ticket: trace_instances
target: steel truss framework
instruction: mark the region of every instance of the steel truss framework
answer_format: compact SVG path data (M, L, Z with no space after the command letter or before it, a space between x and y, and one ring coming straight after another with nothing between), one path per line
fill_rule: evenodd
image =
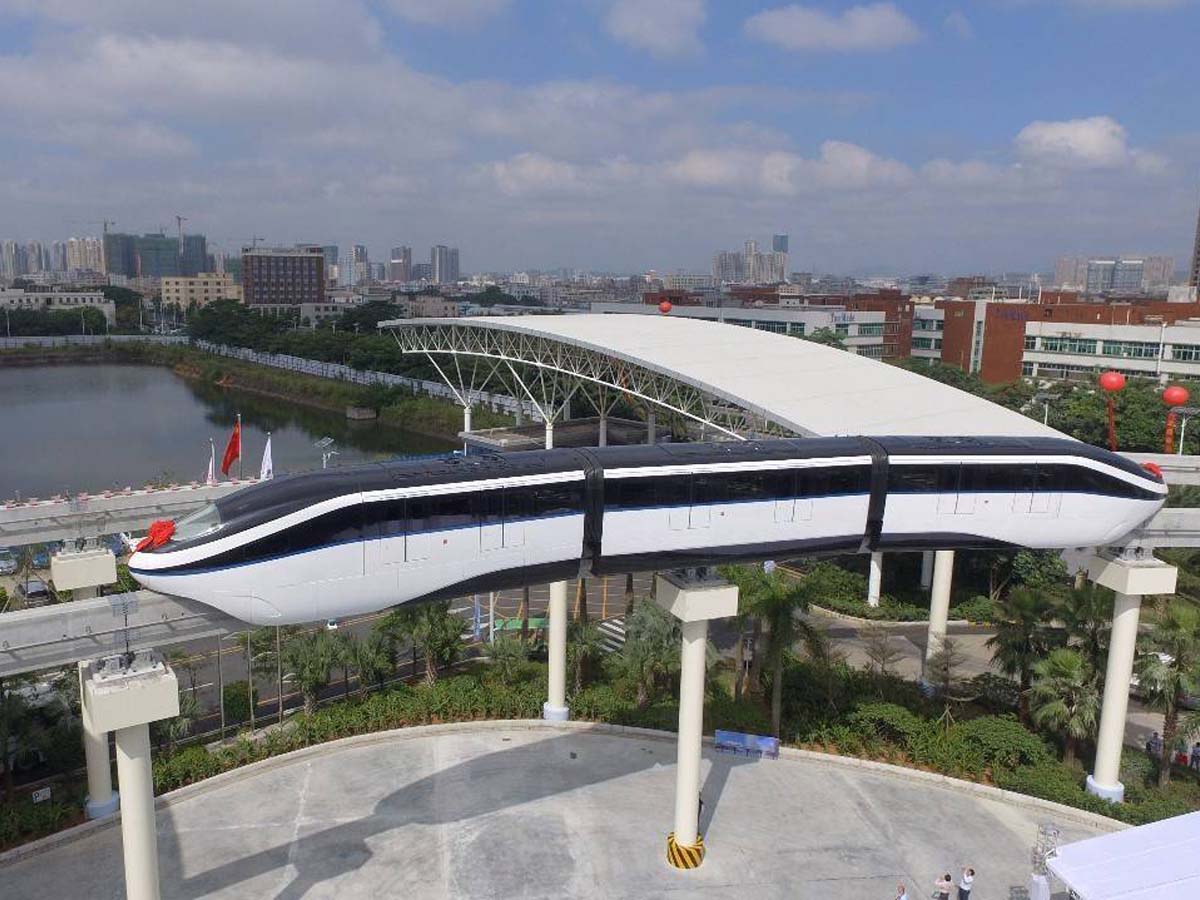
M443 322L407 323L397 322L383 324L390 329L402 352L426 355L465 408L484 389L501 387L516 397L527 399L540 419L552 423L563 417L573 397L583 396L599 415L607 415L621 398L647 413L662 409L699 425L702 438L742 440L761 435L792 435L796 432L728 398L720 397L698 385L603 351L567 342L510 330Z

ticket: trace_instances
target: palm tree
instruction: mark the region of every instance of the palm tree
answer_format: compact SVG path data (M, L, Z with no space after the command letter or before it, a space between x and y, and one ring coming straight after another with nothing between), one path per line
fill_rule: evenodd
M392 657L396 658L397 649L401 644L408 643L411 651L412 674L415 675L417 664L417 647L412 638L413 628L415 624L417 615L417 607L401 606L392 609L374 625L373 631L383 636L391 648Z
M529 629L530 587L527 585L522 588L522 598L520 610L521 625L520 638L522 643L527 645L529 637Z
M0 679L0 779L3 783L5 801L11 803L15 801L10 749L13 744L20 748L32 725L32 717L29 705L19 688L29 680L24 677L17 677Z
M626 573L625 592L625 616L628 617L632 615L634 608L635 601L634 592L634 578L633 573Z
M294 678L297 686L303 696L304 712L310 715L315 711L321 689L328 685L337 656L336 649L327 631L319 630L294 636L285 647L283 653L286 666Z
M1094 681L1099 685L1102 681L1111 631L1112 607L1112 591L1087 582L1083 587L1066 592L1055 605L1055 617L1064 624L1068 646L1078 650L1087 664Z
M523 668L529 656L529 650L526 644L519 639L511 636L501 635L491 646L488 653L492 667L502 684L511 684Z
M614 665L635 683L636 690L636 702L639 709L648 705L662 680L679 669L680 659L681 631L678 620L654 603L642 603L637 605L633 614L626 623L626 638L621 653L614 659Z
M340 630L333 635L333 643L335 651L336 664L341 671L343 686L343 699L349 699L350 689L351 672L354 666L356 647L358 642L354 635L346 631Z
M1064 740L1064 763L1072 765L1076 757L1077 742L1091 738L1097 726L1100 697L1093 671L1083 652L1069 648L1056 648L1046 658L1033 665L1035 679L1031 692L1033 721L1039 726L1061 734Z
M395 669L395 652L394 647L387 637L376 630L366 637L354 642L351 664L358 678L360 690L365 695L370 684L374 684L377 688L382 689L387 675Z
M412 639L424 655L426 683L432 684L437 680L439 667L451 664L458 658L463 646L461 634L463 623L459 617L451 613L448 602L433 602L424 604L416 608L412 630Z
M1169 603L1145 642L1148 652L1140 657L1136 665L1140 688L1148 704L1164 713L1162 757L1159 772L1159 786L1169 784L1171 773L1171 758L1176 740L1180 737L1180 708L1185 697L1197 692L1200 681L1200 609L1188 601L1175 599ZM1197 723L1190 723L1185 732L1194 731Z
M598 626L582 618L570 624L568 632L567 655L567 663L574 671L574 690L576 694L583 689L589 681L593 663L600 658L603 651L603 638Z
M727 566L720 569L721 575L739 588L739 600L737 620L739 624L739 635L744 635L744 623L749 622L751 629L750 645L751 653L751 664L748 676L744 672L742 640L737 650L734 696L739 699L743 693L759 694L761 687L761 677L763 658L760 645L763 633L763 622L757 611L760 595L771 591L771 584L768 575L760 566Z
M1052 614L1052 603L1044 593L1024 587L1012 589L998 604L998 622L996 634L987 641L987 646L993 650L993 660L1004 674L1017 678L1020 692L1018 709L1020 721L1028 726L1031 722L1029 706L1029 692L1032 684L1033 666L1047 654L1052 645L1052 636L1047 624Z

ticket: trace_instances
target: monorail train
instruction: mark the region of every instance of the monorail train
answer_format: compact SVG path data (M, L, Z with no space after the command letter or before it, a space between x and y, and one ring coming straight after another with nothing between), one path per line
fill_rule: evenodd
M1168 490L1159 475L1109 452L1073 440L1048 438L848 437L557 450L380 463L281 477L232 494L179 521L168 541L133 554L129 572L147 588L200 601L253 624L291 624L363 613L406 602L575 577L836 552L997 547L1065 548L1112 545L1162 507Z

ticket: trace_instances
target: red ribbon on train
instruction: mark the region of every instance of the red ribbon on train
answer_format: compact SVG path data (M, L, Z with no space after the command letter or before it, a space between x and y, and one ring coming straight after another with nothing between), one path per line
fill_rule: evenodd
M147 536L138 543L134 551L138 552L158 547L170 540L175 530L175 524L173 520L156 520L149 527Z

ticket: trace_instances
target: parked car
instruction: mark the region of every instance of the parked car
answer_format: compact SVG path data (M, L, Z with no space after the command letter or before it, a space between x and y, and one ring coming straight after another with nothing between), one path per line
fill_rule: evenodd
M16 558L12 551L6 548L0 548L0 575L11 575L16 573L18 566Z
M32 564L35 569L46 569L50 567L51 557L63 549L63 543L57 541L38 546L33 552L32 557Z
M49 602L51 595L49 587L46 582L39 578L31 577L21 581L17 586L17 594L27 603L41 604Z

